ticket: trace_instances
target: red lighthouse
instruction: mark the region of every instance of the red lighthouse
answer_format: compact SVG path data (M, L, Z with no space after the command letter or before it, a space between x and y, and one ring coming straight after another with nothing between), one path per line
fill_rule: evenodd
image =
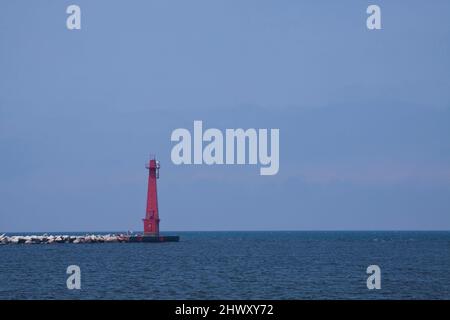
M146 165L148 172L148 184L147 199L146 214L143 220L144 228L144 233L128 236L128 242L179 242L179 236L169 235L159 235L159 221L160 223L159 215L157 191L157 179L159 179L159 175L160 163L153 156Z
M144 235L155 236L159 236L159 221L160 223L158 207L157 186L157 180L159 177L160 162L153 158L149 162L145 167L149 170L148 179L148 187L147 198L146 215L143 220L144 226Z

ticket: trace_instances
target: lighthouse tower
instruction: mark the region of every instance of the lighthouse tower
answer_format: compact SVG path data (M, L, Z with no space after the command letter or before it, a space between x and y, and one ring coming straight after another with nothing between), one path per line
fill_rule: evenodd
M171 235L160 235L159 230L159 223L160 221L159 216L157 192L157 179L159 179L160 162L156 160L154 156L151 156L149 162L145 165L149 172L148 173L148 184L147 199L146 214L143 220L144 228L144 233L131 235L128 238L128 242L179 242L179 236Z
M146 167L149 171L148 178L148 187L147 198L146 215L143 220L144 226L144 235L149 236L159 236L159 221L160 223L158 207L157 188L157 179L159 179L159 175L160 163L153 156L147 164L146 163Z

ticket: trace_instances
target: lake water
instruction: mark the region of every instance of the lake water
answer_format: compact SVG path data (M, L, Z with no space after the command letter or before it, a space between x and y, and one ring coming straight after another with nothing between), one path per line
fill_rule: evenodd
M300 232L172 232L181 236L180 243L55 244L49 245L0 245L0 299L450 299L450 232ZM66 284L67 277L66 270L69 265L78 265L81 269L81 290L68 290ZM381 269L381 290L368 290L366 268L370 265L378 265Z

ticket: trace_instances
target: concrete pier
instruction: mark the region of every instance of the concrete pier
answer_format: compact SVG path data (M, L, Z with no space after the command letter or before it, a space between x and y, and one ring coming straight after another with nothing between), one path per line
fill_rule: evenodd
M19 236L21 235L7 236L3 233L0 237L0 245L17 244L45 244L68 243L78 244L95 243L119 243L142 242L168 242L179 241L179 236L147 236L136 234L132 235L124 234L116 234L96 235L92 234L80 235L50 235L46 234L40 235L33 235Z

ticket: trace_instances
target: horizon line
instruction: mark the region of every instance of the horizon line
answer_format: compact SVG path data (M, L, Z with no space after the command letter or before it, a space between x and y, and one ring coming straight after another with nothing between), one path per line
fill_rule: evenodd
M160 232L160 234L173 233L182 232L180 233L195 232L450 232L450 229L321 229L308 229L295 230L291 229L279 230L271 230L266 229L262 230L176 230L178 231L170 230ZM79 230L71 231L66 230L64 231L0 231L0 234L23 233L33 233L37 234L46 233L81 233L85 234L102 233L143 233L143 231L139 231L111 230L93 230L89 231L87 230L83 231Z

